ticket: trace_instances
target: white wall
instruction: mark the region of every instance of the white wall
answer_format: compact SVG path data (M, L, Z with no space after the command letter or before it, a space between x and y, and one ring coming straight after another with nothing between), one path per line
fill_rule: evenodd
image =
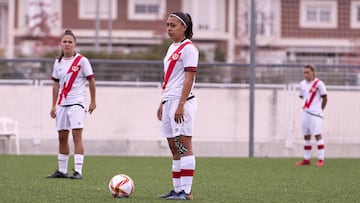
M160 89L156 87L132 87L104 86L98 85L97 90L97 108L92 115L87 115L85 127L83 136L87 154L146 155L165 156L169 155L166 143L159 135L160 122L156 119L156 111L160 101ZM194 146L196 153L200 156L248 156L248 146L249 90L244 88L210 88L203 87L194 89L198 103L198 110L196 119L194 139ZM286 90L286 88L281 89L257 89L255 93L255 156L302 156L302 138L299 126L301 113L300 101L297 91ZM55 120L51 119L49 115L51 104L51 86L17 85L0 85L0 117L10 117L19 121L20 129L20 145L22 154L57 154L57 133L55 129ZM325 112L324 127L324 137L327 148L327 155L334 157L356 157L360 155L360 137L358 133L360 129L359 121L360 109L358 105L360 98L360 91L332 90L329 88L329 102ZM5 151L5 141L0 139L0 153Z

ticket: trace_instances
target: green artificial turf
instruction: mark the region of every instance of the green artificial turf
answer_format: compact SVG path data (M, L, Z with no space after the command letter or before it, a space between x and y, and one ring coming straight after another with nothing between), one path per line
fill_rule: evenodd
M83 171L84 180L60 179L49 179L43 178L57 169L57 156L27 156L1 155L0 160L0 202L132 202L169 202L169 200L157 199L158 195L168 192L172 188L171 171L171 159L167 157L128 157L106 156L86 156ZM198 157L192 191L194 198L193 202L280 202L360 202L359 190L360 186L360 159L327 159L325 166L321 168L314 165L297 167L294 162L300 160L292 158L212 158ZM135 193L129 198L115 199L109 194L108 183L111 177L120 173L127 174L135 181ZM69 162L69 172L73 167L73 158Z

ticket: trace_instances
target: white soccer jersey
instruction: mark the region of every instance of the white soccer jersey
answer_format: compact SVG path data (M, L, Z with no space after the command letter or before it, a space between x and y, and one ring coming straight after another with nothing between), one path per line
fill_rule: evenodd
M179 53L179 57L171 74L164 90L162 94L162 101L172 100L175 99L179 99L181 96L185 78L185 71L196 71L197 65L198 65L199 53L198 49L192 44L187 44ZM171 44L164 59L164 72L166 76L166 74L170 64L171 60L169 60L177 49L181 44L191 42L189 39L187 39L180 43L175 43ZM193 89L194 83L192 87Z
M300 95L298 96L302 97L303 102L302 103L303 110L308 112L312 114L321 115L322 115L322 106L321 108L322 100L322 96L325 96L327 93L325 85L322 81L316 78L312 81L308 82L305 80L301 81L300 86Z
M59 63L58 59L55 61L53 69L52 78L54 80L59 80L59 84L60 86L58 100L60 100L59 105L65 106L67 105L80 104L84 106L85 102L86 94L86 88L85 90L87 80L93 77L93 71L90 63L87 58L83 56L78 63L77 68L80 68L78 74L73 82L71 89L67 93L67 95L61 95L65 87L69 87L69 83L71 83L71 75L75 73L69 71L69 69L72 68L76 71L76 67L70 67L73 63L75 59L79 56L78 52L74 57L68 58L62 58L61 62Z

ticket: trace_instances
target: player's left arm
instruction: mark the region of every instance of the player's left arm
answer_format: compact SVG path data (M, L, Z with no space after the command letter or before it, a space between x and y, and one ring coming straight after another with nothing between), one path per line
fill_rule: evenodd
M302 99L303 99L304 96L302 95L304 95L302 86L303 82L300 82L299 87L299 98Z
M184 48L184 50L182 54L182 61L184 65L185 77L182 92L178 106L178 107L175 113L175 122L180 123L184 121L184 107L187 100L191 92L193 84L195 79L198 62L199 57L199 53L195 46L193 45L189 45Z
M182 91L181 97L179 102L178 107L175 113L175 122L180 123L182 123L184 120L184 116L183 118L184 112L184 107L188 97L190 94L192 87L193 83L195 79L196 72L190 71L185 71L185 79Z
M327 100L327 95L322 95L322 102L321 106L323 110L325 109L328 99Z
M88 111L89 111L90 114L95 110L96 106L96 86L94 77L93 77L87 81L89 81L90 98L91 99Z
M327 95L327 91L325 85L321 80L318 85L318 86L320 93L320 94L322 98L321 108L324 110L326 106L328 100Z
M83 68L84 74L89 83L90 99L90 103L89 108L88 110L90 114L95 110L96 106L96 85L94 75L91 64L90 64L89 60L85 57L83 57L82 64L85 67Z

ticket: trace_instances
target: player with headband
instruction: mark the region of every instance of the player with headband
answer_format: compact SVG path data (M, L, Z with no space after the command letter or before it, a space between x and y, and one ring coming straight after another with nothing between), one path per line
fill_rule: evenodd
M169 47L166 55L164 59L164 79L162 87L162 92L160 105L157 111L157 117L162 122L161 135L167 139L170 150L172 154L172 170L173 190L159 197L164 198L171 200L189 200L193 199L191 191L195 167L195 156L193 151L192 142L194 117L197 107L196 99L192 91L194 86L199 56L199 51L192 43L191 39L193 34L192 29L192 20L189 14L181 12L173 12L167 19L166 23L168 36L174 41Z

